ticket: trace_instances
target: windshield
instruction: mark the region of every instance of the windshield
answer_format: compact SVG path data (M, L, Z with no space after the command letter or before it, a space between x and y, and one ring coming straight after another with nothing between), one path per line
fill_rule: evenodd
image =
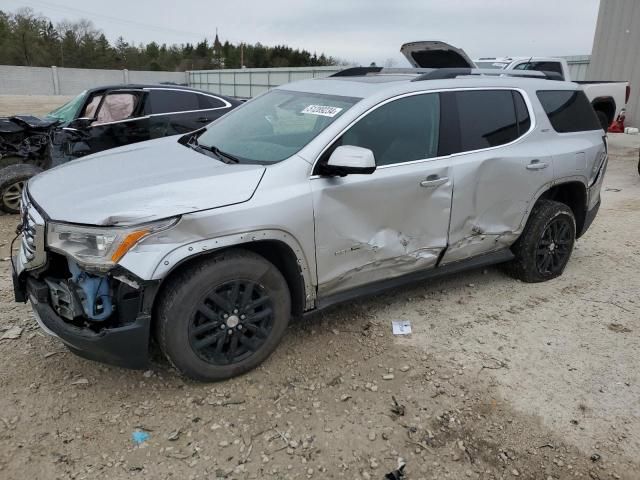
M206 148L215 147L221 151L234 157L240 162L273 163L286 159L299 151L328 126L332 123L360 99L356 98L281 90L277 89L256 98L209 127L197 139L198 144Z
M483 61L481 62L477 61L475 62L474 62L478 68L483 69L504 69L508 66L508 62Z
M60 107L45 115L50 118L54 118L59 120L63 122L69 122L75 118L79 109L82 105L86 96L86 91L83 92L71 100Z

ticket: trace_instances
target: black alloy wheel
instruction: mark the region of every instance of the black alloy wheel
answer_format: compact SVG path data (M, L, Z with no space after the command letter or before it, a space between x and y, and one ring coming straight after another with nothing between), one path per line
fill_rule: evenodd
M191 320L189 328L189 342L194 352L204 361L217 365L227 365L240 362L260 349L269 336L273 326L273 309L272 300L263 286L250 280L233 280L221 284L213 288L204 296Z

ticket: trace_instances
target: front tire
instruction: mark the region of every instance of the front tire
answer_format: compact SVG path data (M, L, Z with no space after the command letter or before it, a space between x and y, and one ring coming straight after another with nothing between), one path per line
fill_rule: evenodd
M213 257L207 258L172 277L158 304L156 332L160 347L170 363L186 376L201 381L218 381L242 374L254 368L265 360L275 349L283 337L291 315L291 298L285 278L275 266L259 255L245 250L229 250Z
M515 258L506 266L509 273L514 277L528 283L542 282L561 276L570 258L576 237L576 224L574 215L570 208L562 203L549 200L540 200L533 209L523 232L512 248Z
M0 209L5 212L11 214L15 214L19 213L21 196L24 186L29 179L43 171L39 167L29 164L14 164L0 169Z

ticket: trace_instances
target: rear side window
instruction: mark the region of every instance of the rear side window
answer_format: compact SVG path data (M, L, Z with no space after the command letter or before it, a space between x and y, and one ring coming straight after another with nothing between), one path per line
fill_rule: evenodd
M460 151L472 151L502 145L511 142L528 131L530 124L529 116L524 101L519 93L511 90L477 90L452 92L455 97L459 117L460 135Z
M155 114L178 112L184 111L199 110L199 95L193 92L168 90L151 90L149 94L149 107L150 113Z
M202 109L211 109L224 107L226 104L221 100L215 97L206 95L198 94L199 108Z
M555 131L561 133L566 133L584 131L589 131L602 129L595 112L583 91L563 90L557 91L549 90L536 92L538 97Z

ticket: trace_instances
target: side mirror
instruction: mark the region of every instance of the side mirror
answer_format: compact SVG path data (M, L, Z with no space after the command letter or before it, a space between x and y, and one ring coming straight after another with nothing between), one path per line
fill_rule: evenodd
M372 174L376 169L374 153L369 149L356 146L344 145L336 148L332 154L322 172L328 175L344 176L350 174Z
M96 119L91 117L83 117L72 120L67 126L69 128L83 130L89 128L91 125Z
M91 148L86 142L82 141L72 142L70 150L70 154L76 157L80 157L91 153Z

